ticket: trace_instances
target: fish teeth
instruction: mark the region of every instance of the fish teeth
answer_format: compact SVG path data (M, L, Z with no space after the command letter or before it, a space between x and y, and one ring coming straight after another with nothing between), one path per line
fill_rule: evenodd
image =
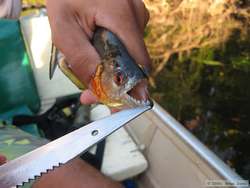
M130 100L135 103L138 104L140 104L140 101L135 99L136 98L131 97L133 96L128 95L129 100Z
M144 101L142 103L144 106L149 105L150 105L150 101L148 100Z
M141 101L140 100L136 100L137 103L140 104L141 104Z
M151 104L150 100L147 100L146 103L146 105L150 105Z
M147 105L147 101L142 101L142 103L145 107Z
M149 100L143 101L145 100L138 100L133 97L129 95L128 96L129 100L133 101L135 104L140 105L147 106L145 105L150 105L150 101Z

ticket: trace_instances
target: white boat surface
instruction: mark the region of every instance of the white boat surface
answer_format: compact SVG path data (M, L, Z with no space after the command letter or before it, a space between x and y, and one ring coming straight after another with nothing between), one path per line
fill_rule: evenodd
M148 188L194 188L205 187L210 180L223 180L235 183L242 181L242 178L236 173L193 135L160 106L156 102L154 107L151 111L147 112L129 124L127 128L130 133L138 145L143 145L144 149L143 153L149 163L149 167L145 173L140 177L138 181L141 187ZM217 186L209 186L213 188Z

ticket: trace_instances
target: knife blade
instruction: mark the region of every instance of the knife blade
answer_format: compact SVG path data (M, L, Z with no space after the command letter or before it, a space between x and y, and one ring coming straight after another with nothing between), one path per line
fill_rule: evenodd
M34 150L14 160L8 162L0 167L0 188L7 188L15 186L23 185L23 183L28 182L33 179L54 168L62 165L74 158L88 149L95 144L102 140L109 135L126 124L127 123L151 108L151 106L147 106L143 107L139 107L137 108L124 110L102 119L91 123L60 138Z

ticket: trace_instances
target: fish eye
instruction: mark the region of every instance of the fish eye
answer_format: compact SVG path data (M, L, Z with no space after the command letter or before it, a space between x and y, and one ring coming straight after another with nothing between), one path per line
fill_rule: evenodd
M122 71L120 70L116 72L114 76L114 79L115 83L119 86L123 84L127 79L127 77L125 73Z

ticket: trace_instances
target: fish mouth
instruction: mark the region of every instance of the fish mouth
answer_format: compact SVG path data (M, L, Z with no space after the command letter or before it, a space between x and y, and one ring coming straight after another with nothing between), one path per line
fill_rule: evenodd
M142 80L138 80L137 82L134 82L130 90L127 91L124 96L126 100L128 100L134 106L148 106L152 104L152 103L148 96L147 85L146 87L147 83L146 82Z

